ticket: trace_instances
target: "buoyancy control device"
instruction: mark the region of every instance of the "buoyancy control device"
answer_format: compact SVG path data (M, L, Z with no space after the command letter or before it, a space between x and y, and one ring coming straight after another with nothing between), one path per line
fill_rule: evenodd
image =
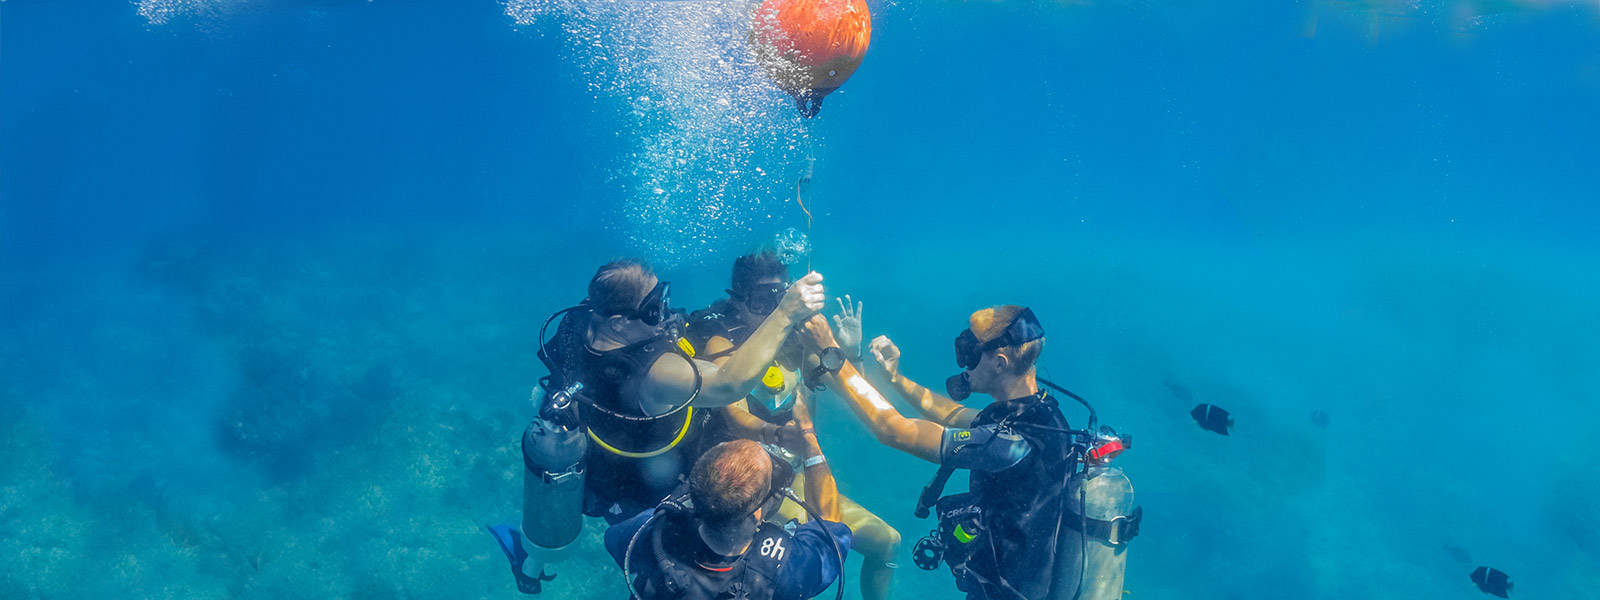
M662 429L677 431L670 444L676 445L690 429L692 413L689 406L700 390L700 375L692 360L692 346L683 343L672 323L662 324L664 344L688 360L695 376L694 392L682 403L661 415L643 416L619 412L598 399L585 380L595 377L583 369L584 359L594 351L586 349L583 330L591 312L585 302L553 314L540 329L538 356L549 372L534 391L532 400L539 413L522 434L521 445L525 467L523 475L523 533L536 545L554 550L574 541L582 529L582 517L593 494L586 492L591 440L605 444L585 422L603 418L616 422L635 422L647 426L675 418L682 423L660 423ZM545 336L550 325L560 319L554 338Z
M1095 409L1084 398L1041 378L1038 382L1079 402L1089 411L1088 427L1081 430L1055 428L1026 423L1004 423L1044 439L1051 434L1064 437L1070 448L1064 482L1060 481L1062 505L1054 545L1053 581L1045 598L1033 598L1007 583L993 568L992 562L968 559L979 553L992 553L993 531L999 523L985 523L986 503L981 494L971 492L940 496L953 469L943 468L922 492L915 516L928 517L932 508L939 518L938 526L914 546L913 560L921 569L934 570L942 563L949 565L959 588L971 597L1010 600L1112 600L1122 598L1128 541L1138 535L1143 510L1135 505L1132 484L1122 470L1109 464L1132 445L1132 436L1099 425Z

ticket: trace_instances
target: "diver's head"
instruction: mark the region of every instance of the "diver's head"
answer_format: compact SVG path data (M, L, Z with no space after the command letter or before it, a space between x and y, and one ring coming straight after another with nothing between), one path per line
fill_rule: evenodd
M775 465L768 452L756 442L745 438L718 444L702 455L693 466L689 479L689 492L700 527L701 535L712 549L724 554L735 554L748 545L766 514L776 509L770 501L776 491Z
M982 393L999 396L1013 392L1021 381L1031 380L1034 374L1035 364L1042 351L1044 343L1044 331L1030 309L1014 305L1004 305L975 311L969 318L969 328L963 331L955 340L956 359L963 372L947 380L947 389L953 400L963 400L972 393Z
M734 263L731 286L727 292L745 314L757 319L764 318L774 310L788 288L789 278L788 268L774 252L768 248L739 257Z
M588 301L592 309L595 329L626 344L653 337L660 325L672 316L669 301L670 283L661 281L645 263L631 259L620 259L601 266L588 285Z

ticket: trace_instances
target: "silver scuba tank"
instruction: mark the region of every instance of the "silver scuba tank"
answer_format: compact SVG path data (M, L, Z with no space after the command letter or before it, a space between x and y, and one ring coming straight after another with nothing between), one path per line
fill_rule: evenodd
M571 396L581 384L570 388L549 393L540 417L533 420L523 434L521 443L525 467L523 475L524 496L522 530L527 539L541 548L554 549L563 547L575 540L581 531L585 481L585 459L589 439L575 422L561 417L564 411L573 409Z
M1123 597L1127 542L1136 534L1142 512L1134 506L1134 491L1131 483L1121 469L1103 464L1091 464L1071 478L1066 489L1068 509L1063 517L1058 553L1056 595L1059 600L1117 600Z

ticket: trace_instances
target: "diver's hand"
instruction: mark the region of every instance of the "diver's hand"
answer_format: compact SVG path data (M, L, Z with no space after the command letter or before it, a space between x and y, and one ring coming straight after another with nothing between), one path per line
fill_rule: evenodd
M819 315L814 315L803 323L803 329L806 334L802 338L809 350L814 353L826 348L838 346L838 342L826 319Z
M833 322L837 332L837 339L843 352L851 360L859 360L861 356L860 345L864 337L861 317L863 306L861 302L855 302L852 310L851 296L847 295L843 298L836 298L842 313L833 317Z
M791 319L791 323L798 323L815 314L822 309L825 303L825 293L822 283L823 277L818 272L811 272L791 285L781 300L776 310Z
M802 427L796 421L789 424L781 426L774 425L770 437L770 443L783 448L798 455L804 455L807 446Z
M869 349L879 365L891 380L898 378L899 374L899 364L901 353L897 346L886 336L880 335L872 340L869 345Z

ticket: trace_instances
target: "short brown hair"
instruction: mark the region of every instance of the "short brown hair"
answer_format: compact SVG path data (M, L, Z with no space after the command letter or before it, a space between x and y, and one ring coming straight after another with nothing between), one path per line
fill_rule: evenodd
M969 318L970 328L980 342L986 342L1002 336L1007 328L1027 308L1015 305L1001 305L973 312ZM1032 367L1042 353L1044 338L1024 343L1020 346L1007 346L995 349L1004 352L1011 358L1010 371L1014 373L1021 373Z
M788 266L784 264L771 249L762 249L737 258L734 264L731 281L732 291L740 295L759 281L775 278L785 282L789 280Z
M697 514L708 523L722 523L753 513L759 503L767 497L772 477L772 463L764 449L756 442L745 438L718 444L701 456L694 465L689 478L690 496Z
M588 297L596 313L605 316L627 313L638 307L645 297L651 290L651 281L655 276L651 268L642 262L631 259L619 259L608 263L600 267L588 285Z

